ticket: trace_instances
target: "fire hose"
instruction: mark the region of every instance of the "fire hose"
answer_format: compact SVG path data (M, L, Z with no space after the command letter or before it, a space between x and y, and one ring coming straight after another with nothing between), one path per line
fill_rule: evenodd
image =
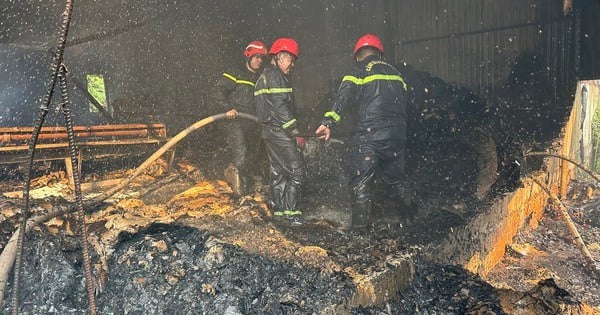
M223 119L229 119L225 113L219 113L202 119L191 125L173 137L147 159L139 166L126 178L121 181L111 189L93 198L89 199L83 200L83 207L89 208L97 205L110 197L127 186L149 166L184 138L196 130L216 121ZM17 239L21 232L19 231L28 231L34 226L58 216L78 211L78 205L71 205L60 210L30 218L16 230L5 246L0 256L0 304L2 304L4 294L10 271L15 263L15 258L18 253L18 244ZM252 115L244 113L238 113L235 119L240 118L257 122L257 118ZM13 291L15 290L13 285Z
M85 204L88 206L92 206L97 204L110 197L133 181L133 179L139 175L148 167L181 140L194 131L215 121L227 118L225 113L213 115L196 122L185 129L172 138L138 167L134 171L132 174L112 188L104 193L92 199L88 200ZM252 115L244 113L238 113L235 119L240 118L250 120L256 122L257 118Z

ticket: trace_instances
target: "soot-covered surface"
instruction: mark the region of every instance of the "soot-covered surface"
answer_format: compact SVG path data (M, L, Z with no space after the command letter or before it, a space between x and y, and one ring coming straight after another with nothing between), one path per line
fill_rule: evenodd
M304 314L322 310L337 304L352 290L352 282L342 273L325 274L311 268L303 268L272 260L264 256L249 254L230 244L224 243L198 230L183 227L155 226L142 235L137 235L121 243L114 253L111 273L106 285L108 289L101 296L100 302L104 313L177 314L207 313L230 314Z
M154 225L145 232L125 237L113 254L110 273L104 289L98 296L99 311L104 314L295 314L332 313L335 305L342 303L355 288L351 280L343 273L325 273L321 270L303 267L248 253L233 245L221 242L218 238L196 229L179 226ZM552 279L543 280L521 292L498 288L457 266L432 264L419 260L416 264L416 273L411 287L380 307L357 307L341 313L363 314L515 314L524 312L528 314L593 314L594 310L580 303L568 292L558 287ZM26 302L21 305L23 314L80 314L87 308L79 260L65 252L56 237L35 233L28 240L30 248L26 253L24 288ZM375 257L378 249L369 251Z
M81 254L77 245L77 240L71 237L65 236L58 238L45 232L35 231L26 236L25 241L27 245L23 252L23 270L21 278L20 303L21 314L78 314L87 308L87 300L84 288L85 284L81 259ZM12 276L4 298L4 302L2 306L3 314L8 314L13 310L9 306L12 295Z
M497 290L480 278L457 266L422 264L418 264L418 268L413 285L410 289L388 304L385 311L380 308L359 308L354 310L354 314L503 314Z
M568 292L557 286L553 279L546 279L539 282L526 291L515 291L496 288L480 278L457 266L424 264L417 264L418 268L412 287L382 307L357 308L353 310L352 314L370 315L397 314L450 314L454 315L465 314L531 314L536 315L557 314L597 314L597 310L579 302Z
M200 311L234 314L257 313L279 314L323 312L346 302L357 289L350 275L386 272L397 267L390 264L390 257L413 255L444 239L453 228L465 225L478 210L478 199L506 190L506 163L516 156L514 146L499 146L496 154L497 139L490 136L483 104L469 91L451 86L426 74L418 91L431 91L414 98L422 107L414 108L416 117L408 164L421 212L416 218L402 218L387 206L385 200L378 200L378 223L364 231L345 231L343 217L348 215L343 158L346 142L323 143L312 140L305 155L309 166L307 179L310 184L306 192L306 224L297 227L272 219L264 208L265 190L257 189L248 202L233 199L221 183L202 183L206 178L179 171L178 180L150 184L151 178L131 186L127 194L116 198L118 203L101 209L93 215L93 234L99 235L132 216L135 227L126 239L108 238L109 258L107 271L103 290L99 295L99 309L104 313L196 313ZM497 292L482 280L458 267L433 265L418 261L413 287L401 295L391 295L389 304L377 307L353 309L355 313L432 314L461 314L478 310L500 313L501 305ZM49 262L58 261L57 266L30 270L23 291L23 309L30 313L82 313L86 308L79 254L72 237L61 237L60 246L37 244L54 237L42 236L28 243L30 256L52 249ZM227 162L223 157L225 151L220 148L211 152L194 152L188 156L198 160L203 174L218 181ZM55 271L59 273L51 284L37 285ZM49 199L39 203L47 211L55 205L54 200ZM2 222L7 237L15 217ZM153 221L173 224L168 227L149 225ZM186 188L196 186L178 197L170 198ZM497 165L501 180L494 183ZM322 214L329 210L336 221ZM31 266L43 266L40 261ZM51 186L51 181L40 186Z
M387 269L383 257L400 249L391 239L385 247L375 249L378 239L361 237L366 241L353 243L357 235L339 231L327 222L308 224L297 230L285 221L273 221L266 212L260 195L250 196L246 202L234 203L224 182L203 182L196 169L180 162L175 166L175 181L172 172L156 179L147 174L116 198L98 208L89 218L95 275L102 288L98 296L99 311L110 314L183 313L210 312L215 309L219 313L305 314L334 308L345 303L356 289L344 268L355 266L356 272L362 272L375 264L379 271ZM83 286L79 245L72 233L74 227L72 218L54 220L33 234L26 243L25 279L21 286L21 308L24 314L54 313L82 313L87 307ZM2 223L8 238L20 211L10 199L2 199L5 209ZM50 211L65 201L61 198L47 198L34 201L34 212ZM54 194L69 193L62 189L65 179L59 176L46 176ZM378 257L360 256L360 246L371 247L370 253L379 253ZM10 310L9 291L3 305L5 312ZM311 234L308 239L300 240L293 236L300 234ZM336 253L318 246L324 244L337 249ZM152 225L151 222L170 222L171 225ZM173 220L189 226L183 228ZM108 258L107 265L102 262Z
M342 303L353 290L353 283L344 273L330 272L298 266L259 255L246 253L238 247L221 241L197 229L179 226L155 225L142 233L128 236L117 246L110 262L110 271L103 290L98 296L99 311L103 314L196 314L200 313L237 314L308 314L321 311ZM28 239L22 293L21 313L26 314L58 314L81 313L87 308L80 259L65 254L59 240L44 233L35 233ZM9 311L5 304L4 311Z
M564 290L549 284L519 291L496 289L480 278L457 266L433 265L419 258L414 263L415 274L411 285L406 291L388 296L389 301L376 307L348 307L346 303L357 290L356 276L389 272L398 266L392 264L397 257L419 257L428 250L428 244L438 242L454 228L467 222L467 218L428 204L429 209L411 222L392 217L364 231L345 230L336 222L315 218L300 227L269 217L256 196L234 204L226 187L218 183L189 182L190 172L152 192L154 194L178 194L165 204L148 204L158 199L152 196L137 195L142 199L131 198L134 192L146 186L132 187L120 201L90 217L92 234L99 236L115 229L128 230L118 224L132 224L138 228L131 233L121 233L117 239L109 237L100 238L110 250L106 278L99 272L102 259L94 252L92 259L95 264L96 276L103 285L98 295L99 312L106 314L190 314L202 313L239 314L301 314L341 312L359 314L513 314L518 311L540 310L536 314L584 314L582 306ZM52 224L30 235L26 244L24 278L21 291L21 307L24 314L80 314L87 309L79 246L68 227L73 225L63 223L58 231ZM37 211L53 207L59 200L48 199L34 203ZM139 223L144 218L160 221L157 215L169 217L170 224L158 223L147 225ZM180 188L186 181L193 187L178 195ZM7 297L2 309L7 312L11 309ZM544 297L541 291L553 293ZM549 302L555 308L544 308Z

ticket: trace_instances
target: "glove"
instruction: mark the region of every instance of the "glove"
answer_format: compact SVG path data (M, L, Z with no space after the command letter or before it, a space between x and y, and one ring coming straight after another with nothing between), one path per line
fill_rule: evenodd
M238 113L239 112L235 109L232 109L227 112L226 113L226 117L230 119L232 119L236 118L236 117Z
M315 132L315 134L317 134L319 139L328 140L329 140L331 132L329 126L325 125L322 125L318 127L318 128Z
M306 141L305 138L297 136L298 137L295 137L297 148L302 151L303 150L304 150L306 145Z

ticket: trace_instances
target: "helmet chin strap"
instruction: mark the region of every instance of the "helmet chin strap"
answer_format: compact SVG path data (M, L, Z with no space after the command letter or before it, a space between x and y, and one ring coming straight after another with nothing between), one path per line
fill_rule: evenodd
M275 61L275 65L279 68L277 69L280 69L279 64L279 57L280 53L278 53L274 56L273 60Z

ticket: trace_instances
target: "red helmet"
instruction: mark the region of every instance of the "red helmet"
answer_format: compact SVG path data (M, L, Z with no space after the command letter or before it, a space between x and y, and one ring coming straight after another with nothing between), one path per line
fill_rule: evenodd
M248 44L243 53L245 57L249 58L256 54L266 55L267 54L267 50L265 44L260 41L253 41Z
M282 51L284 51L288 52L292 54L297 58L299 57L299 48L298 44L294 39L290 38L280 38L274 41L269 51L269 53L274 55Z
M354 55L356 55L357 51L364 47L368 46L373 47L377 49L382 53L384 52L383 45L380 39L376 35L372 34L369 33L364 35L358 39L355 45L354 51Z

